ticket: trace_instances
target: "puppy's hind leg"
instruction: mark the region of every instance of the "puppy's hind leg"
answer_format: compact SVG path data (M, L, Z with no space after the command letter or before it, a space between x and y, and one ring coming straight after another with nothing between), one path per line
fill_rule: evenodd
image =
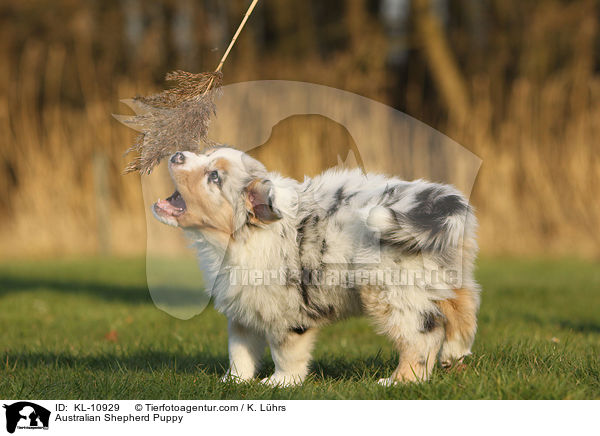
M471 354L471 349L477 328L477 313L479 306L479 291L462 288L455 290L455 297L451 299L440 301L437 303L444 317L445 329L445 337L439 359L442 367L450 367L456 362L462 361L463 357Z
M308 373L312 350L318 329L311 328L306 330L302 329L292 330L282 338L269 338L268 341L271 349L271 353L275 367L275 371L272 376L263 380L264 383L274 386L290 386L302 383Z
M374 320L379 332L389 337L399 352L399 365L389 378L379 380L380 384L388 386L401 382L419 382L427 380L430 376L435 365L444 337L444 331L440 313L434 303L426 300L419 301L417 304L400 306L396 304L391 304L383 298L376 298L373 294L363 293L363 303L366 313Z
M265 337L242 325L233 320L229 320L228 327L228 341L230 368L221 381L232 381L239 382L252 379L255 375L266 345L266 341Z
M430 376L437 360L437 356L440 350L444 335L444 331L441 324L439 316L434 312L423 312L410 311L395 315L400 320L395 327L391 327L388 335L400 353L399 364L397 368L389 379L380 380L380 384L389 385L398 382L419 382L427 380Z

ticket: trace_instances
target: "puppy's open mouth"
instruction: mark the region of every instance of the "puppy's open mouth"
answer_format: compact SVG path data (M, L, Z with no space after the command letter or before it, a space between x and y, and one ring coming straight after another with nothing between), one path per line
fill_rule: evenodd
M155 203L154 207L156 212L162 215L177 217L183 214L186 210L186 204L183 198L179 192L175 191L172 195L165 200L160 199Z

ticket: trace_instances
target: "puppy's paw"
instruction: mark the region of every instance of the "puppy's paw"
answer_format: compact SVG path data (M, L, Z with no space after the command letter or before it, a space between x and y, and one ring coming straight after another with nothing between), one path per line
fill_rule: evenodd
M400 370L396 370L389 378L385 378L378 380L378 384L388 387L398 385L413 383L420 383L425 382L428 378L425 373L424 368L417 368L413 369L410 365L408 368L403 368Z
M464 362L464 358L468 355L472 354L470 353L467 354L462 356L456 359L457 358L449 358L443 359L445 360L440 359L440 366L445 369L450 370L451 369L460 371L465 370L467 366Z
M388 387L396 385L399 383L398 380L394 380L391 378L382 378L378 380L377 384L382 385L380 386Z
M289 387L299 385L302 383L302 379L298 376L281 374L273 374L272 376L261 380L261 383L265 384L272 387Z
M439 361L440 365L444 368L452 367L456 364L462 364L465 357L472 354L470 348L462 343L462 341L454 340L456 341L450 341L444 342L439 357Z
M447 371L460 372L464 371L467 369L467 365L460 360L458 361L451 362L445 361L447 362L441 362L442 368Z

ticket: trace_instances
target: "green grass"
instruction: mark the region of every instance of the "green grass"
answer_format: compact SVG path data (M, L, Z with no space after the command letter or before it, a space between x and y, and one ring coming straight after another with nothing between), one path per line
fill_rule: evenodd
M0 397L10 399L244 399L600 399L600 269L598 263L567 261L544 261L488 260L480 261L477 275L484 289L479 331L472 356L466 360L467 368L461 372L436 369L430 382L384 388L374 382L379 378L389 375L396 365L397 357L387 339L375 335L365 319L351 319L326 328L320 335L310 378L302 387L284 389L267 387L257 383L238 385L218 382L227 365L226 320L209 306L201 315L186 321L175 319L155 307L146 288L143 260L93 260L6 263L0 265ZM261 376L266 376L274 367L266 354ZM117 331L117 342L105 339L109 331Z

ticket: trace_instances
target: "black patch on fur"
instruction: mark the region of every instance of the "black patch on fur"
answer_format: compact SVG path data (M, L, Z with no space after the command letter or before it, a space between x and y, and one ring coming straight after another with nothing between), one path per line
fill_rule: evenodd
M387 247L393 249L400 250L405 253L410 254L420 254L423 248L415 238L405 240L401 240L387 239L385 234L381 235L380 243L382 247ZM393 217L396 223L400 226L404 226L408 219L406 215L389 208L389 211Z
M307 224L311 216L307 216L302 219L298 225L297 230L297 232L296 241L299 247L301 247L306 229Z
M330 305L326 307L321 307L313 302L310 295L310 290L315 288L312 283L313 279L321 280L322 271L308 269L303 267L301 271L301 276L298 285L297 285L301 295L303 303L303 310L309 318L314 319L333 318L335 314L334 306Z
M297 240L299 257L302 263L304 251L304 246L316 242L315 238L317 237L319 228L320 216L315 214L311 216L309 215L304 218L299 224L297 230Z
M419 331L422 333L428 333L434 330L438 325L438 321L435 313L431 312L427 312L423 314L422 325L422 326Z
M300 288L303 301L306 306L310 306L310 300L309 296L308 287L310 285L311 277L311 270L304 268L302 268L301 273L300 284Z
M327 212L327 216L331 216L336 213L339 209L344 199L344 186L341 186L336 192L334 196L333 202Z
M416 254L427 251L438 251L443 252L446 238L443 233L448 231L446 219L453 216L466 215L469 211L469 206L460 195L452 194L443 186L438 185L425 188L415 195L415 206L409 211L405 213L394 210L393 205L387 206L399 229L414 229L415 236L404 235L402 240L393 237L393 228L391 231L392 235L381 234L381 246L389 246L411 254ZM426 232L419 236L419 240L415 237L417 233Z
M304 211L307 215L302 218L297 226L297 234L298 254L300 276L298 281L295 285L302 299L302 310L310 319L319 319L333 317L334 311L332 306L323 307L324 305L319 303L320 295L315 293L323 292L320 287L323 281L324 271L326 267L322 260L324 255L329 248L325 236L325 231L326 217L320 214L316 211ZM312 255L320 252L320 256L315 259ZM312 256L307 256L309 252Z
M436 211L438 215L445 216L451 216L463 213L467 210L467 205L463 201L461 197L455 194L451 194L442 197L436 201L435 206Z
M317 250L327 249L325 239L320 225L321 217L317 214L313 215L308 215L301 220L297 229L298 257L300 264L300 278L297 288L302 298L304 312L312 319L317 319L328 315L332 311L328 308L322 308L315 304L311 298L311 291L316 290L322 280L324 266L320 260L313 264L314 260L306 259L304 255L305 251L313 253Z
M433 236L443 230L445 218L467 212L467 206L459 195L451 194L446 194L442 188L438 187L429 187L420 192L415 196L417 205L404 216L415 226L423 230L429 230Z
M437 195L441 194L441 189L438 187L430 186L417 193L415 196L416 200L420 205L420 207L427 207L427 203L431 204Z
M320 252L321 257L323 257L326 252L328 248L327 243L325 239L325 238L322 240Z

